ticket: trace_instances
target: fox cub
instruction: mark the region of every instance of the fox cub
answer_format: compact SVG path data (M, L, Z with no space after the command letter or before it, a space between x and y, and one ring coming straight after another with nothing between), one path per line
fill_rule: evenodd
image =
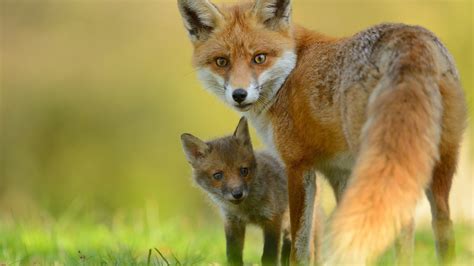
M262 259L262 264L273 265L278 264L278 258L281 236L284 238L281 257L281 261L285 264L289 257L291 243L289 239L289 226L287 180L283 166L272 156L264 152L254 152L252 146L246 119L242 117L233 135L205 142L190 134L182 134L181 138L185 154L193 169L193 177L196 182L221 209L225 222L225 230L228 262L233 265L243 265L242 257L246 225L250 223L261 227L264 233L264 249Z

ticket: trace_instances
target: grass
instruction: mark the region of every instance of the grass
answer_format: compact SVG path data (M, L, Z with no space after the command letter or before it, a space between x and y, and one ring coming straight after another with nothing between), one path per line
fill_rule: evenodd
M12 214L4 215L0 220L0 265L23 265L27 264L44 265L199 265L221 264L225 263L225 245L222 224L218 218L184 217L160 222L157 212L148 209L134 212L118 212L111 216L101 215L85 209L78 208L64 213L57 218L53 218L43 213L34 212L20 217ZM473 226L466 223L456 224L455 230L457 245L457 264L462 265L470 265L474 264L473 243L474 237ZM415 265L436 265L432 232L429 227L418 228L416 236ZM262 245L261 234L257 228L248 230L244 254L246 263L258 264ZM378 265L394 265L394 252L390 249L379 261Z

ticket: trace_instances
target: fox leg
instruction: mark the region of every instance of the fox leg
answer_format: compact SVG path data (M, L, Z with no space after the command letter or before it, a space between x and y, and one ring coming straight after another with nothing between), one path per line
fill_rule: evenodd
M262 257L262 265L277 265L278 261L279 250L281 237L281 216L274 217L274 219L264 224L264 249Z
M281 251L281 255L280 262L282 266L286 266L289 265L290 260L291 246L291 239L290 232L285 230L283 233L283 241Z
M322 247L324 231L325 221L326 219L325 214L321 206L320 198L321 196L317 194L320 193L319 186L316 192L314 211L313 216L313 234L312 232L313 239L312 244L313 242L313 249L312 253L314 257L313 261L315 265L320 265L322 262Z
M244 245L245 233L246 224L238 218L232 217L228 217L225 224L226 246L227 262L228 260L229 265L243 265L243 249Z
M350 175L350 171L349 170L339 169L330 169L332 170L324 171L323 173L329 182L334 193L335 199L336 199L336 203L339 203L341 199L347 183L347 181Z
M451 186L452 178L454 174L456 163L456 156L450 156L443 154L440 160L434 169L432 182L426 191L427 197L430 203L432 215L432 227L435 235L436 247L438 258L441 264L449 264L455 258L455 242L451 218L450 220L449 194Z
M312 224L314 203L314 199L316 191L315 174L313 170L304 170L300 168L288 167L288 173L289 177L288 182L289 201L290 213L291 235L291 265L307 265L310 261L311 257L310 253L312 237Z
M408 266L413 265L414 243L414 237L415 223L413 217L407 226L401 229L399 236L395 243L395 249L396 253L397 265L404 266Z
M466 115L466 107L463 99L462 90L452 89L458 85L456 81L449 75L444 75L439 85L441 94L443 95L443 104L445 111L442 118L443 128L441 135L440 150L440 157L434 168L432 176L432 181L426 190L426 194L431 206L432 218L432 226L435 237L438 259L441 264L450 264L455 258L455 242L450 215L449 201L449 197L453 176L455 172L458 159L459 147L465 125Z

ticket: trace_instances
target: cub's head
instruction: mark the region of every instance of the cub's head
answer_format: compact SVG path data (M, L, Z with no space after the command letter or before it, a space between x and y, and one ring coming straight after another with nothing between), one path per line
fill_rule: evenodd
M229 201L236 204L240 203L248 196L249 188L256 171L256 163L246 120L242 117L233 135L208 142L207 143L190 134L182 134L181 137L183 148L188 161L193 168L193 175L197 184L207 192L216 200L225 202Z
M294 67L296 62L295 44L290 20L291 10L290 0L258 0L254 3L234 4L236 5L218 7L207 0L178 0L179 9L194 47L193 64L198 71L198 75L206 88L214 93L227 103L239 111L243 112L261 107L270 101L274 96Z

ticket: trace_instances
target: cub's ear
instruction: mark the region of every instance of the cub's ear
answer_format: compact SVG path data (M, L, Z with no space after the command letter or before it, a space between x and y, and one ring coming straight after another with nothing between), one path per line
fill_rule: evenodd
M210 151L210 146L198 138L190 134L186 133L185 133L181 135L181 138L183 149L187 158L188 162L192 164L195 164L197 160L198 160L205 157Z
M259 20L269 28L273 30L284 30L288 29L290 25L291 11L291 0L256 0L253 11Z
M193 42L205 40L216 26L223 16L222 15L215 5L211 3L207 0L178 0L178 7L183 19L185 28L187 29L191 40Z
M236 129L235 130L233 136L235 137L245 145L251 147L252 147L251 142L247 120L245 117L242 117L239 122Z

